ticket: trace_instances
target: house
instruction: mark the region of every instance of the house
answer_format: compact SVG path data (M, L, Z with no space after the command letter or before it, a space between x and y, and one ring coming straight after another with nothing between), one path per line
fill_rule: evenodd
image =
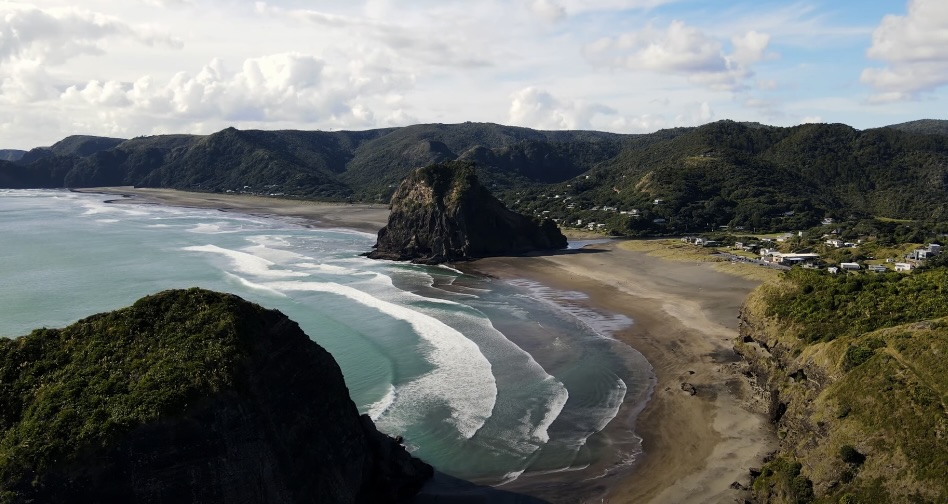
M839 270L839 268L835 267L828 267L827 270L830 274L837 274Z
M895 263L895 271L900 272L909 272L914 268L913 264L909 263Z
M886 272L887 268L883 265L870 265L866 268L871 272Z
M662 204L664 200L659 198L655 199L654 199L653 203L654 205L658 205Z
M834 223L834 219L830 217L827 217L822 220L822 224L825 225L830 225Z
M771 252L770 255L771 256L770 261L774 263L788 266L799 265L814 262L820 257L819 254L811 253L789 253Z
M861 266L857 263L841 263L840 262L839 267L844 270L859 270Z
M915 249L909 254L908 258L915 260L926 260L934 255L929 249Z
M826 244L835 248L839 248L843 246L844 241L837 239L830 239L825 241Z
M703 244L701 245L704 247L712 247L719 246L719 242L712 240L705 240Z

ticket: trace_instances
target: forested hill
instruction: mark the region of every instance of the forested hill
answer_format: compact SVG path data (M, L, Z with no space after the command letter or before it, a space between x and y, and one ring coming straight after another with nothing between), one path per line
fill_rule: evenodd
M231 128L207 136L171 135L135 138L109 145L109 138L83 149L36 148L15 164L0 164L0 185L7 187L83 187L125 185L207 191L242 191L305 197L346 198L387 201L398 182L414 168L438 162L466 158L481 161L487 183L507 187L565 181L618 154L625 135L580 131L542 131L492 124L468 123L452 125L432 124L358 132L292 131L241 131Z
M35 149L16 162L0 162L0 187L81 187L127 185L221 192L228 191L303 197L388 201L397 184L414 168L452 160L473 160L483 183L516 210L558 218L563 224L580 220L606 223L606 230L620 234L692 232L727 226L763 229L797 229L813 226L827 217L842 218L867 216L940 222L948 220L948 121L926 120L861 131L842 124L811 124L785 128L724 120L695 128L677 128L644 135L622 135L589 131L542 131L486 123L432 124L354 132L296 131L241 131L231 128L207 136L167 135L123 140L72 136L47 149ZM615 209L609 214L595 213L597 207Z
M805 229L819 224L824 218L877 217L944 222L948 217L948 135L905 132L891 127L860 131L842 124L810 124L786 128L720 121L652 142L649 136L627 140L627 147L618 156L595 167L576 180L518 194L518 210L548 212L548 216L566 221L576 218L607 224L609 230L632 234L674 229L680 232L705 231L723 226L763 229Z
M13 149L0 149L0 160L5 161L16 161L21 159L26 152L24 151Z

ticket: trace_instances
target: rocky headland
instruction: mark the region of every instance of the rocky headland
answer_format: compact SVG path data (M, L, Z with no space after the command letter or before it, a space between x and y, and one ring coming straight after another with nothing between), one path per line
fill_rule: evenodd
M40 329L17 339L0 339L0 502L123 502L364 503L397 502L409 499L433 473L431 467L410 455L398 441L378 431L367 416L359 416L335 359L281 312L262 308L232 295L194 289L167 291L141 299L129 308L89 317L63 329Z
M780 440L780 448L756 474L751 489L759 502L778 503L948 502L948 414L946 408L948 374L942 360L948 347L948 306L941 292L947 276L943 270L924 271L911 275L828 275L796 269L773 284L766 284L749 296L740 313L740 337L735 348L746 360L748 374L756 379L769 406L769 415Z
M387 225L379 231L377 243L367 256L375 259L410 260L417 263L434 264L492 256L518 254L539 250L552 250L566 248L567 240L552 221L539 222L510 210L479 183L473 164L462 162L449 162L420 168L411 173L398 187L391 200L391 211Z

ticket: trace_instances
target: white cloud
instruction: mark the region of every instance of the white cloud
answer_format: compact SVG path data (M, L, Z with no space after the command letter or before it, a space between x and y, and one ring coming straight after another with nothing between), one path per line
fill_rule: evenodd
M343 15L308 9L285 9L262 2L256 2L255 11L259 14L287 18L316 25L322 28L339 31L340 35L351 37L356 34L360 37L380 42L391 51L393 57L411 59L433 66L444 67L474 68L491 66L494 59L486 55L491 45L485 37L486 30L479 24L472 25L455 20L431 19L430 23L419 25L398 24L385 18Z
M70 86L60 97L66 103L125 107L134 113L207 120L220 119L232 121L326 121L349 125L374 125L374 113L358 99L378 95L412 86L411 78L397 73L374 73L358 66L337 68L314 56L295 53L286 53L245 60L239 72L229 72L221 60L215 59L194 76L181 71L164 84L157 84L153 78L146 76L131 84L92 81L82 86Z
M541 129L590 129L591 121L596 115L610 115L615 114L615 110L603 105L594 103L588 104L580 101L564 100L558 99L546 91L532 86L521 90L513 95L509 111L509 120L511 124Z
M656 114L648 113L637 115L617 117L609 123L609 130L630 133L647 133L666 128L698 126L713 121L716 116L709 102L685 104L674 117L669 117L664 114Z
M132 26L100 13L74 8L56 8L44 10L24 4L2 3L0 7L0 65L13 60L30 60L52 65L61 64L70 59L83 54L104 54L103 42L110 38L131 38L147 44L164 43L173 45L179 42L146 28Z
M562 20L566 15L565 8L554 0L532 0L529 5L530 11L542 19L549 22L554 22Z
M873 104L918 99L923 93L930 92L948 83L948 4L942 0L909 0L907 15L887 15L873 33L873 43L866 53L869 58L883 61L887 66L880 68L865 68L861 75L861 81L875 88L877 93L869 99Z
M765 58L770 38L768 34L751 31L731 38L732 53L727 55L722 41L680 21L672 21L665 30L660 30L651 25L640 31L601 39L586 46L585 53L588 59L596 65L685 76L692 82L719 91L739 91L747 88L745 81L753 75L749 67Z

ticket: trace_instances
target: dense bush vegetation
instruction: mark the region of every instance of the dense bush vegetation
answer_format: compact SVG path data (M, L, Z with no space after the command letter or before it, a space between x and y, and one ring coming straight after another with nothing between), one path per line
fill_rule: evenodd
M0 489L8 489L47 468L68 463L68 457L87 448L106 446L112 439L164 415L174 414L211 393L240 385L239 362L245 357L247 328L244 323L249 304L238 304L236 297L194 289L187 291L170 291L141 299L129 308L84 319L64 329L41 329L15 340L0 339ZM254 310L264 310L252 304Z
M770 288L768 296L769 314L784 320L806 341L829 341L842 336L854 336L878 329L916 321L948 316L948 268L933 268L910 275L901 275L896 273L831 275L815 270L795 269L785 273L785 288ZM862 358L853 354L853 359Z

